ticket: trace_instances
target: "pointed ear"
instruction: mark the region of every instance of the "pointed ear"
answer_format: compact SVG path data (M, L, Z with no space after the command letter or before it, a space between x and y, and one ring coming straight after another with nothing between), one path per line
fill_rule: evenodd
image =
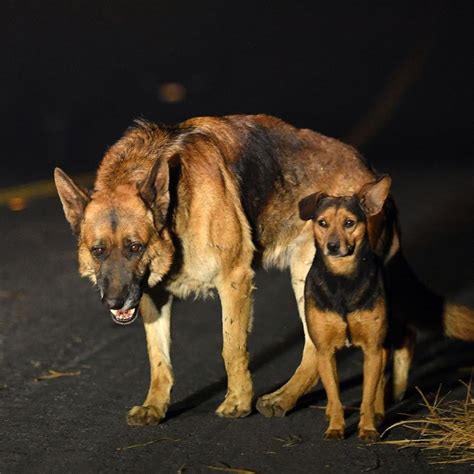
M381 211L386 200L389 194L391 183L391 178L387 175L382 175L377 181L370 183L364 185L357 195L363 210L369 216L373 216L377 214Z
M71 227L75 235L78 236L80 232L80 224L86 207L90 200L90 197L87 191L78 186L70 177L59 168L55 168L54 173L54 177L55 183L63 208L65 216Z
M146 179L139 187L139 194L152 211L153 212L155 227L157 230L161 230L165 225L170 201L169 186L169 167L168 160L162 159L157 159L153 165Z
M322 192L317 192L306 197L302 199L299 203L299 214L301 219L306 221L314 218L316 214L317 207L322 199L328 196Z

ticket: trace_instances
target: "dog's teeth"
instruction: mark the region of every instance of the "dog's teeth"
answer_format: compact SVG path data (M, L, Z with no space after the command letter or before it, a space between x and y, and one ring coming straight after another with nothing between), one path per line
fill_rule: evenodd
M137 307L134 308L113 310L112 309L110 310L114 320L119 323L127 324L133 320L135 316L137 309Z

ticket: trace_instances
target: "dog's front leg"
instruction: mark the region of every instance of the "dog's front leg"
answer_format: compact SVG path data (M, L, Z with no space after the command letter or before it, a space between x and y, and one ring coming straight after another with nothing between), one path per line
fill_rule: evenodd
M243 417L250 414L253 392L251 376L248 367L248 360L247 341L251 326L253 273L250 269L236 269L219 281L217 286L221 302L222 308L223 349L222 354L228 378L226 398L216 411L217 415L224 417Z
M341 316L335 313L328 311L323 311L317 308L310 294L307 294L306 305L306 320L309 333L317 349L317 363L320 376L327 395L327 401L326 415L329 421L329 425L325 433L325 439L335 439L340 440L344 438L344 429L345 425L344 416L344 410L340 399L338 375L336 365L335 352L344 345L346 337L346 331L347 325Z
M140 303L140 312L143 319L146 335L151 377L149 390L145 401L142 406L135 406L128 412L127 421L129 425L142 425L157 424L165 417L170 401L170 397L173 381L173 376L170 358L170 323L172 296L163 291L160 295L157 307L149 295L143 294Z
M333 439L340 440L344 438L344 429L345 425L344 416L344 410L340 399L338 378L334 348L325 348L321 350L318 347L318 367L323 385L327 395L327 402L326 415L329 421L329 424L324 436L327 439Z
M374 404L375 418L375 422L377 425L382 423L385 416L385 388L386 384L385 369L387 361L390 355L390 349L387 347L383 347L382 352L382 362L379 381L376 392Z
M363 377L363 388L358 437L363 440L369 442L375 442L380 438L376 428L376 415L383 415L383 401L379 400L383 396L381 392L382 388L381 379L384 375L387 352L383 347L386 331L386 312L384 300L380 299L371 310L355 312L348 316L348 322L353 342L356 346L361 346L364 354Z
M383 370L383 348L367 348L363 347L364 352L363 379L363 392L362 401L360 409L360 417L358 437L361 439L368 442L374 442L379 440L379 436L375 424L375 404L376 393Z

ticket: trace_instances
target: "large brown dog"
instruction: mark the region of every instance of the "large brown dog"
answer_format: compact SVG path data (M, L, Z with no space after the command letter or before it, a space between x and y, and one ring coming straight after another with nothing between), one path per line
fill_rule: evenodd
M305 344L301 363L290 381L279 390L260 399L257 408L267 416L283 416L317 381L316 350L308 335L304 319L304 283L315 252L311 227L299 219L298 202L312 192L323 191L332 195L350 195L366 183L374 180L374 173L353 148L309 130L299 130L275 118L258 115L192 119L172 128L140 121L108 150L99 168L92 194L81 189L58 168L55 173L56 184L66 217L78 239L80 272L99 286L103 300L118 323L129 323L136 317L138 305L145 325L151 371L150 389L143 405L133 407L128 414L128 423L136 425L157 423L164 417L169 404L173 377L169 354L170 336L170 316L172 295L183 297L191 293L205 295L216 288L221 299L223 326L223 356L228 377L228 389L225 399L216 411L219 416L238 417L249 415L253 393L248 365L247 336L251 326L253 276L252 262L258 252L265 267L290 268L293 286L305 334ZM381 246L388 245L387 261L400 254L396 222L383 216L369 225ZM439 319L453 336L474 339L474 331L470 313L460 309L463 323L450 317ZM148 288L155 285L160 289L161 295L155 305L148 294Z

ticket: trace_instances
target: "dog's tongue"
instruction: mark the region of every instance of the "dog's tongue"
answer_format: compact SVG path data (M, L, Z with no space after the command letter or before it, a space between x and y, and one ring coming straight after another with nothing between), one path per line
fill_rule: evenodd
M124 325L129 324L134 321L137 313L137 308L132 308L124 310L122 309L116 310L110 310L113 321L117 323L118 324Z

